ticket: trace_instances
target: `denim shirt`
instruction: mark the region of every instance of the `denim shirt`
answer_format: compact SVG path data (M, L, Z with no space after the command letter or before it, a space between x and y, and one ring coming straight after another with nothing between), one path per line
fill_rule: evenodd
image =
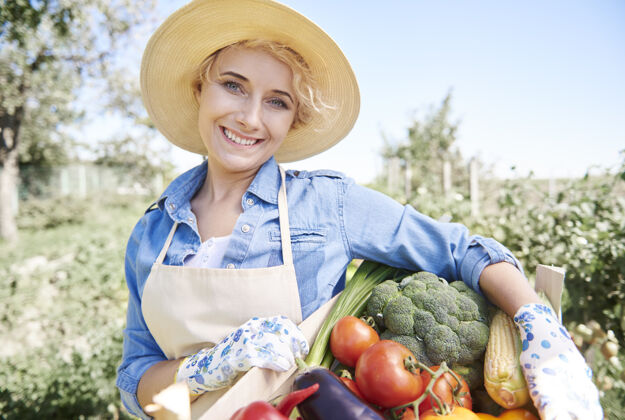
M481 294L478 281L482 271L487 265L504 261L521 266L510 252L495 240L471 235L463 224L438 222L418 212L410 205L403 206L388 196L359 185L339 172L324 170L310 172L287 170L286 181L292 248L303 319L344 288L346 268L352 259L366 259L413 271L423 270L435 273L449 281L462 280ZM127 246L125 262L125 270L129 293L126 327L124 331L123 359L118 371L117 384L126 408L135 415L146 418L136 398L137 383L148 368L166 358L147 327L141 311L141 299L146 280L174 222L179 224L164 261L167 265L182 265L186 257L196 253L201 243L195 216L191 209L190 200L205 181L208 166L205 162L176 178L135 226ZM221 267L230 269L268 267L282 264L277 198L281 181L277 163L272 157L260 169L241 200L242 211L235 225Z

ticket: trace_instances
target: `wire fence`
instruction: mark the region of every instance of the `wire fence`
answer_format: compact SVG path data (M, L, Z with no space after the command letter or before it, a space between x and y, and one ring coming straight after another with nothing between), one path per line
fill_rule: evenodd
M43 199L70 196L79 198L91 196L96 194L137 195L153 195L162 193L164 182L164 176L161 172L148 176L140 176L127 170L127 168L111 166L103 166L85 163L78 163L65 166L53 167L32 167L28 166L20 168L18 187L13 202L13 207L16 214L19 210L19 203L32 199Z
M386 181L385 189L390 193L396 195L401 190L405 199L413 197L418 186L415 181L413 171L411 165L397 157L386 158L385 167L385 172L382 177ZM471 216L478 216L481 212L481 202L483 199L483 180L480 180L480 163L475 159L471 159L468 163L466 170L468 181L467 185L462 187L461 189L470 202ZM451 162L445 161L441 168L441 184L437 189L438 195L444 196L448 196L458 191L458 185L454 186L452 168ZM486 185L487 191L490 185Z

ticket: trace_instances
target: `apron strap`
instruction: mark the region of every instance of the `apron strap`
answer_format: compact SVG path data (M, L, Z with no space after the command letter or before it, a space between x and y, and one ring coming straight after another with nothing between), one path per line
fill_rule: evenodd
M166 255L168 249L170 245L177 227L178 223L179 222L174 222L174 223L171 229L164 245L157 259L156 258L155 264L162 264Z
M289 223L287 198L286 193L286 189L285 172L283 168L279 167L281 178L281 185L278 196L278 202L279 220L283 261L284 265L292 265L293 261L290 230Z

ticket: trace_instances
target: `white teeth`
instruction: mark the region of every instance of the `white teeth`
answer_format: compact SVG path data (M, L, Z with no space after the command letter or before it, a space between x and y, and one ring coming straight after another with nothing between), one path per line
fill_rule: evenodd
M259 140L251 140L243 139L239 137L230 131L226 128L224 128L224 132L227 137L234 142L238 144L245 145L251 145L255 144Z

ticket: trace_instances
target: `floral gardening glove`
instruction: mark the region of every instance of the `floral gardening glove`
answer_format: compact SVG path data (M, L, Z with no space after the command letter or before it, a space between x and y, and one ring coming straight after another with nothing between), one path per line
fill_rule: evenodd
M602 409L599 403L599 393L591 379L592 373L564 327L560 323L552 310L544 304L532 304L523 305L514 316L514 321L519 330L522 343L522 351L520 357L521 364L529 389L531 397L543 420L596 420L603 419Z
M240 372L244 372L255 366L280 371L286 371L295 366L295 358L303 358L309 351L308 344L300 329L290 320L282 315L269 318L252 318L214 347L202 349L198 352L183 359L177 371L175 381L186 381L192 395L198 395L208 391L213 391L231 385Z

